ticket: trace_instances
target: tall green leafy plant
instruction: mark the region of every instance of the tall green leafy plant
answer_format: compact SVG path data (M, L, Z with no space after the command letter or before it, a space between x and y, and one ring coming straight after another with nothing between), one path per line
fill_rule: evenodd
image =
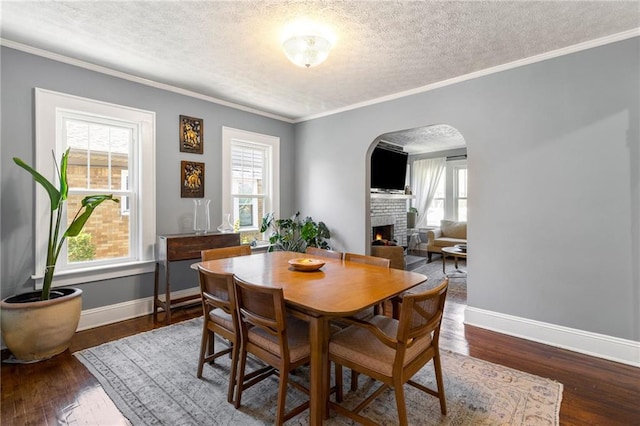
M310 216L301 220L300 212L298 212L289 218L281 219L275 219L273 213L268 213L263 217L260 231L264 233L271 228L271 233L269 237L270 246L269 251L285 251L304 252L307 247L316 247L326 249L331 248L326 240L331 238L330 232L324 222L315 222Z
M56 265L59 255L65 241L69 237L74 237L79 234L97 206L107 200L118 203L119 199L114 199L112 195L92 195L84 198L79 209L66 230L62 234L63 218L63 207L68 195L67 166L70 149L67 149L61 159L59 168L54 157L54 163L59 181L59 188L55 187L49 180L19 158L15 157L13 159L16 164L31 174L35 181L45 189L50 199L50 214L46 264L41 295L41 300L48 300L50 296L52 283Z

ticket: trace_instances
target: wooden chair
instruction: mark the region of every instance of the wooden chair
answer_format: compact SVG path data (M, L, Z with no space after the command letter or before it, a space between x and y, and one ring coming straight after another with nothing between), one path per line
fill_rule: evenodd
M321 257L334 259L341 260L343 256L343 253L338 251L323 249L315 247L308 247L305 249L305 253Z
M233 276L228 274L218 274L199 268L199 279L204 319L199 361L197 372L197 378L202 377L204 363L213 363L216 358L226 354L231 354L231 368L228 393L228 401L233 402L234 389L237 369L237 356L240 344L238 319L234 294ZM202 260L212 260L252 254L249 246L235 246L205 250L201 252ZM214 347L215 333L229 341L229 347L215 353Z
M385 258L358 254L352 253L344 253L344 260L359 263L366 264L388 268L390 268L390 260Z
M238 246L235 246L219 248L204 250L201 251L201 260L203 261L221 259L239 256L251 255L251 249L249 245L242 245Z
M231 366L227 398L230 404L233 400L237 367L237 362L240 343L238 318L234 293L233 275L215 273L199 268L199 278L204 316L204 323L201 342L200 354L197 372L197 377L202 378L204 364L210 362L223 355L231 353ZM218 334L229 342L229 347L215 353L214 346L214 334Z
M345 253L344 260L359 263L366 264L388 268L390 268L390 260L385 258L364 255L352 253ZM354 316L354 318L362 321L367 320L376 315L380 315L384 314L384 304L379 304L374 307L373 311L368 310L360 312ZM352 371L351 380L351 390L353 391L357 390L357 386L359 374L355 371Z
M234 404L236 408L240 407L242 394L244 390L273 374L279 375L278 401L275 425L279 425L309 408L309 401L302 403L285 414L285 406L288 384L308 394L309 390L300 384L289 380L289 373L297 367L309 363L310 359L309 324L301 319L288 315L285 309L283 290L278 288L253 285L236 277L234 278L241 333L241 342L236 393ZM264 371L260 370L245 375L246 361L248 352L272 367Z
M330 402L330 407L339 413L363 424L376 424L358 413L389 387L394 388L399 422L402 426L408 425L403 386L407 383L423 391L439 398L442 415L446 413L446 407L439 350L439 335L448 285L447 278L438 287L421 293L405 294L399 320L379 315L368 321L349 319L350 326L332 336L329 343L329 359L335 363L336 402ZM342 378L342 365L381 382L383 384L352 411L339 404L343 399ZM437 387L437 391L428 388L410 379L433 358Z

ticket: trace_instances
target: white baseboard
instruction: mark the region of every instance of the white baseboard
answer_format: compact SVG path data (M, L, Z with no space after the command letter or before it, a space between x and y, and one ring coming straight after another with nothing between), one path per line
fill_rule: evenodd
M465 324L471 325L509 335L573 351L634 366L640 367L640 342L628 340L518 317L471 307L467 307L465 313ZM150 314L153 310L153 298L149 297L98 308L83 310L78 329L80 331ZM175 298L190 293L192 289L178 291L174 293Z
M139 299L102 307L84 310L82 311L78 329L80 331L97 327L150 314L153 313L153 296L147 298ZM193 294L194 288L172 292L172 299L188 295Z
M474 326L525 339L549 345L596 357L634 366L640 367L640 342L584 331L509 315L476 308L468 306L465 311L465 324Z

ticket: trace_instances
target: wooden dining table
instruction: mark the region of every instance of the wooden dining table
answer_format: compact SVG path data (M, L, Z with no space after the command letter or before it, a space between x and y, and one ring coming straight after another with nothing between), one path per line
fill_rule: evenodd
M289 260L301 258L315 258L311 255L292 252L271 252L202 262L197 264L202 268L216 273L231 273L243 280L254 284L282 288L287 309L293 309L305 315L309 320L310 354L310 410L309 417L311 425L321 425L326 414L329 389L328 358L329 320L333 318L349 316L387 300L425 281L428 277L418 273L363 264L349 261L320 258L325 264L317 271L298 271L289 264Z

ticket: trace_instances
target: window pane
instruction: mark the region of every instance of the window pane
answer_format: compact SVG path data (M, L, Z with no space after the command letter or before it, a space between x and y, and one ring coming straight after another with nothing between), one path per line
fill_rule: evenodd
M460 221L467 221L467 199L459 199L458 202L457 209L458 213L458 217L457 220Z
M234 220L233 218L234 225L238 226L241 238L241 243L245 244L249 243L255 239L261 239L262 235L259 231L261 224L262 218L266 212L264 210L264 199L260 197L250 197L246 198L234 197Z
M109 201L105 201L95 210L79 236L67 239L68 263L102 260L129 257L129 216L121 213L120 204ZM70 224L79 208L84 195L69 195L67 205L67 224Z
M467 198L467 170L466 168L464 169L457 169L458 197L463 198Z
M121 188L120 170L128 170L130 148L133 142L133 134L132 129L118 126L92 123L71 119L65 121L66 147L71 148L68 167L68 177L70 188L81 189L92 189L109 190Z
M263 179L265 159L264 150L249 147L239 144L233 144L231 148L232 166L232 192L238 194L254 195L263 193Z

